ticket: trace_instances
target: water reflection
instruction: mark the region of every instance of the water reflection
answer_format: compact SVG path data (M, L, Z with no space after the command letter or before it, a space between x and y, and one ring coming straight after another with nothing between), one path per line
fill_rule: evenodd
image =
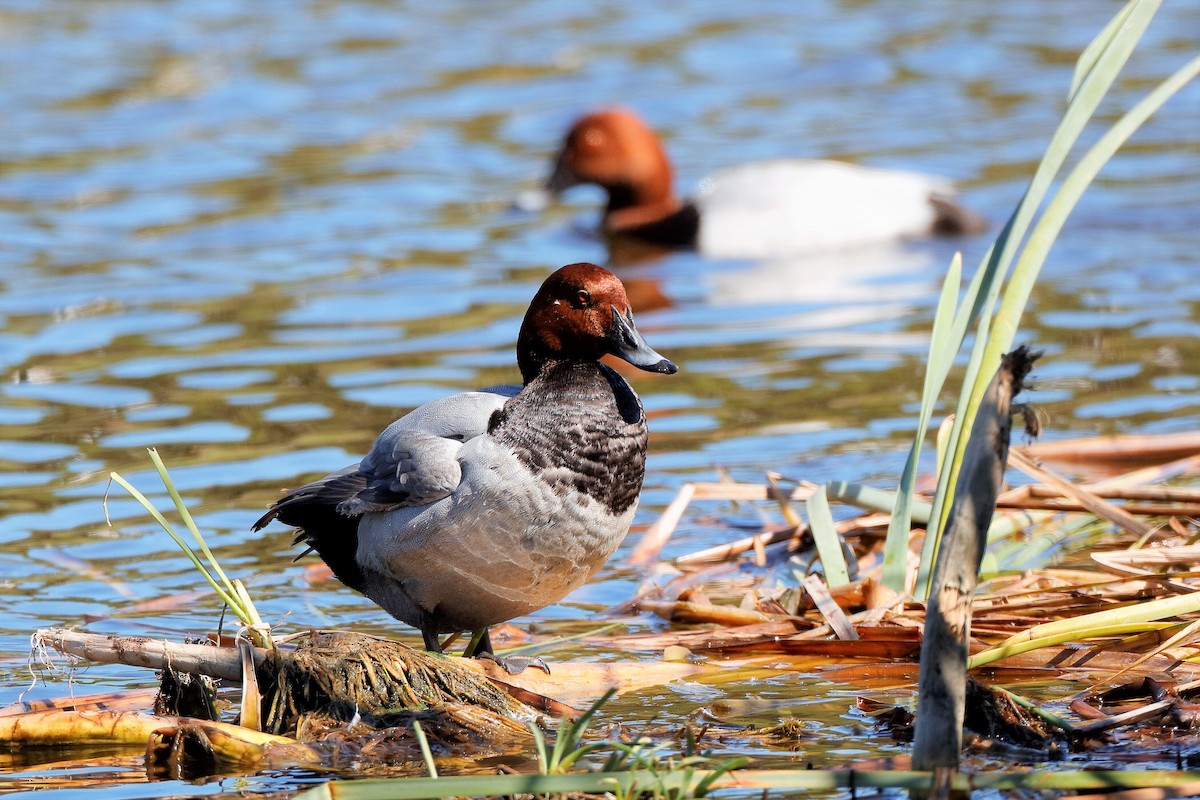
M899 319L914 312L918 304L938 288L937 282L945 266L937 262L932 250L897 245L769 260L713 272L709 277L708 303L719 310L737 309L736 313L756 312L764 316L777 318L775 325L790 331L850 328L867 323Z

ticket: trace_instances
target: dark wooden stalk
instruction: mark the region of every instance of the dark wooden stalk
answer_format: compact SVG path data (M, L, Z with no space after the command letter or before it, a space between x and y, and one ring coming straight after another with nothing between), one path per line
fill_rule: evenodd
M1001 367L987 389L972 427L945 530L940 541L926 613L920 661L918 710L914 733L913 766L914 770L957 769L960 757L965 700L971 608L988 531L1002 483L1008 453L1013 399L1037 356L1023 346L1003 357Z

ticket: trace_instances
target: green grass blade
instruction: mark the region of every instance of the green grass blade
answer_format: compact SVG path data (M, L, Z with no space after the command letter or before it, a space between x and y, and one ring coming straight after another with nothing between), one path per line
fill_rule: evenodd
M1191 593L1138 602L1132 605L1095 612L1067 619L1040 624L1010 637L997 647L1020 643L1030 639L1067 634L1085 637L1092 630L1111 625L1116 625L1155 622L1178 616L1200 612L1200 592Z
M147 448L151 459L181 518L209 562L229 592L233 594L233 586L209 548L169 475L166 467L156 449L152 447Z
M1027 231L1036 211L1042 204L1054 179L1079 136L1140 40L1160 4L1160 0L1134 0L1133 7L1117 14L1126 18L1109 37L1103 32L1096 38L1108 40L1098 58L1081 82L1049 144L1026 193L997 242L1000 246L986 268L988 273L986 298L978 310L994 308L1002 280L1021 240ZM953 485L966 443L961 431L969 430L978 404L999 362L989 363L982 358L989 336L986 328L980 328L963 383L972 390L964 393L956 413L955 432L951 435L954 446L949 485ZM942 520L948 508L942 508ZM980 323L987 326L986 317Z
M191 561L196 568L204 577L224 602L232 609L238 609L240 605L235 597L224 589L212 576L203 564L187 544L166 519L142 493L116 472L110 472L110 479L122 487L141 504L146 511L151 515Z
M560 725L548 767L551 772L558 772L565 769L563 762L569 750L579 748L581 740L591 720L599 710L616 692L616 688L610 688L581 715L573 723Z
M560 760L556 772L566 773L575 763L579 759L591 753L608 747L610 743L592 743L584 745L577 745L575 749L564 755Z
M631 786L661 788L663 796L682 797L683 775L637 771L578 773L567 775L478 775L344 781L323 784L296 796L300 800L421 800L454 796L546 795L614 791L628 797ZM953 775L952 789L964 794L970 791L1009 792L1013 791L1096 790L1112 792L1118 789L1176 787L1200 781L1200 772L1177 770L998 770ZM840 792L870 788L927 789L931 786L932 772L869 769L863 770L845 769L830 770L780 769L776 770L737 770L721 775L706 788L738 790L740 794L757 796L764 790ZM688 781L705 780L711 772L699 769L687 775Z
M1006 696L1016 704L1036 715L1050 724L1069 734L1074 733L1075 728L1067 719L1046 710L1025 698L1001 687L995 686L994 690Z
M987 335L978 336L975 350L980 352L978 364L999 363L1000 356L1012 347L1020 320L1037 277L1063 225L1085 190L1120 147L1142 124L1200 72L1200 56L1180 68L1132 108L1093 145L1069 174L1039 220L1021 254ZM960 402L959 414L973 416L986 385L983 373L976 372L966 404ZM956 438L952 435L954 456L948 465L950 469L947 486L952 485L966 442L960 433ZM1095 67L1093 74L1102 71L1110 84L1124 59L1117 66L1101 64ZM934 519L944 520L945 507L935 498ZM956 418L955 431L959 432L961 420ZM1144 29L1144 23L1137 32L1138 37ZM944 488L939 482L939 496ZM1132 49L1135 39L1126 46ZM1129 56L1123 50L1117 55Z
M530 722L528 725L534 740L538 766L541 774L545 775L549 774L549 759L545 737L542 731L535 722Z
M1105 45L1093 51L1099 54L1074 93L1025 194L999 236L982 269L984 274L980 294L971 308L970 318L980 320L956 410L949 457L940 471L932 518L924 549L915 594L920 599L927 595L937 537L943 528L967 439L963 432L970 430L976 409L999 361L984 360L989 337L990 317L982 311L995 307L1001 284L1018 246L1047 194L1051 184L1081 132L1128 59L1160 4L1160 0L1134 0L1133 6L1118 13L1125 19L1110 32L1107 26L1094 41L1107 41Z
M1111 44L1116 33L1129 17L1138 0L1130 0L1083 51L1077 61L1068 95L1068 102L1073 98L1085 79L1089 75L1104 52Z
M952 260L942 287L931 333L929 362L923 386L922 409L927 424L932 417L933 407L960 348L966 327L965 319L960 325L959 295L962 279L962 254L958 251ZM972 303L978 290L978 280L973 279L963 299L963 304Z
M868 511L880 513L890 513L898 501L897 492L857 483L841 481L830 481L825 485L827 498L840 501ZM927 520L931 505L926 501L912 500L911 505L912 519L923 525Z
M1035 281L1063 225L1085 190L1125 141L1154 113L1200 72L1200 56L1197 56L1165 80L1117 121L1085 154L1063 182L1059 190L1042 215L1019 259L996 316L990 340L985 348L984 361L996 360L1011 348L1022 315Z
M968 670L983 666L1005 658L1046 647L1092 638L1127 635L1158 631L1177 626L1170 623L1138 621L1105 625L1093 625L1087 628L1061 631L987 649L969 657L967 666Z
M696 782L693 791L695 797L705 797L717 780L750 762L749 757L736 757L718 765L705 776Z
M823 566L826 583L831 588L849 583L849 577L842 545L842 540L836 529L826 494L826 487L822 485L816 489L806 502L810 527Z
M981 293L986 279L993 274L983 265L991 264L999 244L1001 251L1016 220L1015 216L1009 219L997 240L986 252L980 268L975 271L956 313L947 345L953 347L953 354L946 353L947 370L961 349L968 329L978 316L982 306ZM918 596L924 596L925 586L931 573L938 543L937 531L940 525L930 525L931 520L942 520L941 506L945 503L945 493L940 490L949 473L945 459L946 441L954 429L952 420L952 427L948 429L938 426L936 472L938 476L938 486L925 521L927 532L920 557L915 591ZM986 335L985 329L975 335ZM944 386L945 374L941 382Z
M902 474L885 541L882 577L883 583L897 593L905 590L909 537L912 520L915 486L921 449L934 406L961 340L957 344L951 339L952 324L947 321L953 320L961 279L961 254L956 254L947 272L935 314L920 410L914 440Z
M418 744L430 778L435 779L439 777L428 740L419 721L413 720L413 732Z
M238 618L246 625L247 634L255 645L269 649L273 648L274 644L270 631L270 627L264 623L250 595L241 580L234 578L233 583L234 592L245 615Z

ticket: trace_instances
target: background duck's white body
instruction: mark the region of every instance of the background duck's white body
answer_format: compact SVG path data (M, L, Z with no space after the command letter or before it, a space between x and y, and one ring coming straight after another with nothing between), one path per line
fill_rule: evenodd
M694 201L699 211L700 223L697 246L702 255L723 258L764 258L790 254L836 250L930 234L938 217L930 198L954 199L956 192L947 181L915 172L869 168L833 161L791 159L749 163L719 171L701 180Z

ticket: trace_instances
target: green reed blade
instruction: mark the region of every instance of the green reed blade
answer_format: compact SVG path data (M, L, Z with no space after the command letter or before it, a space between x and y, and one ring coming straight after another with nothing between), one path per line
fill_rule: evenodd
M983 666L1005 658L1043 648L1071 642L1103 637L1120 636L1158 631L1173 627L1183 627L1161 622L1132 621L1105 625L1092 624L1088 627L1066 630L997 646L980 652L968 658L967 670Z
M912 521L915 487L920 454L929 421L946 376L961 341L954 342L951 335L952 327L949 321L953 317L961 282L962 260L960 253L956 253L947 272L935 314L920 408L914 440L904 467L886 535L882 576L883 583L894 591L903 592L906 585L909 538Z
M806 502L810 528L821 560L827 585L831 588L849 583L849 576L842 545L842 538L837 532L828 502L825 485L820 485L812 494Z
M1001 284L1010 264L1036 213L1049 192L1051 183L1083 129L1128 59L1160 4L1160 0L1134 0L1132 6L1117 13L1123 20L1101 32L1085 50L1090 68L1079 71L1083 76L1024 195L1005 226L981 268L983 275L980 295L972 306L969 318L979 321L956 410L950 441L950 454L940 469L930 530L922 556L915 593L918 598L926 596L936 548L936 539L943 527L966 444L964 432L970 430L978 405L999 361L994 351L988 349L991 324L990 310L996 306Z
M194 521L181 496L174 485L169 473L156 448L151 447L147 449L151 459L159 475L181 518L207 559L230 593L233 593L233 586L212 553Z
M184 553L217 593L224 603L237 612L239 605L235 596L229 593L218 583L180 535L174 529L166 519L143 494L119 474L115 472L110 472L110 479L122 487L141 504L146 511L151 515Z
M1117 15L1113 17L1097 36L1082 52L1077 61L1068 95L1068 102L1073 98L1085 79L1089 75L1099 59L1110 45L1115 34L1126 21L1136 6L1137 0L1129 0Z

